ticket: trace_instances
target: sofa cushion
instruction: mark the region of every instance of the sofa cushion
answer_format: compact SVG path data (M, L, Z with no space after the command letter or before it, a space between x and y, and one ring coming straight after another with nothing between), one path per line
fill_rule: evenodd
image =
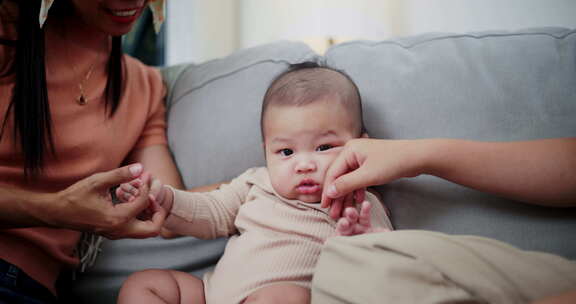
M576 31L558 28L542 28L511 32L489 32L465 34L429 34L386 41L358 41L336 45L326 52L326 65L346 71L359 86L364 102L366 126L371 136L376 138L407 139L444 137L491 141L503 141L576 136ZM576 209L554 209L527 205L476 191L430 176L422 176L412 179L402 179L380 188L391 209L393 222L398 229L425 229L457 234L470 234L491 237L526 249L546 251L576 259L576 245L570 241L576 228Z

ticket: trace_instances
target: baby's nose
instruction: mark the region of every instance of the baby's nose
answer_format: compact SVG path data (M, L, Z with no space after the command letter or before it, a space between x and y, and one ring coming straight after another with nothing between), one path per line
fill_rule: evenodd
M296 168L295 168L297 173L307 173L316 171L317 167L315 162L313 160L307 159L305 160L301 160L296 164Z

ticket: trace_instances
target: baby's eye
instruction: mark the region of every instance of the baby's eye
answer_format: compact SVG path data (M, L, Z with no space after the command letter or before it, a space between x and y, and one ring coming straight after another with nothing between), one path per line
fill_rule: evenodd
M291 149L289 149L285 148L287 149L282 149L277 152L278 153L279 153L283 156L288 156L292 154L293 154L293 150Z
M318 146L316 149L316 151L323 151L328 150L332 148L333 148L333 146L329 144L325 144Z

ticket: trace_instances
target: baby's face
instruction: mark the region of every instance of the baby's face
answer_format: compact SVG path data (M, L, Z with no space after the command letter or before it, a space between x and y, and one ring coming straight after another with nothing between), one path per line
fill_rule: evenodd
M295 199L309 203L320 202L324 179L328 167L337 156L346 142L354 137L354 123L344 107L338 103L322 101L316 101L308 105L300 106L272 106L268 108L264 120L264 141L267 165L272 185L277 193L287 199Z

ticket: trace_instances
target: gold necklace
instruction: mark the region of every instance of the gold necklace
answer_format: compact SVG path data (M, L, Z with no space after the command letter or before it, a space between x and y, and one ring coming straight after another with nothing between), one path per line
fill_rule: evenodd
M78 84L79 93L80 93L76 100L77 103L82 106L87 104L89 100L86 93L84 88L86 83L90 78L92 74L94 69L100 60L101 55L99 52L94 61L90 66L88 70L84 76ZM68 32L66 28L62 28L62 39L65 41L71 41L68 37ZM77 70L75 65L72 62L72 69L76 77L81 74ZM72 58L69 53L69 48L65 48L66 53L68 56L68 58Z
M78 84L78 88L80 93L76 100L79 105L86 105L88 102L88 98L85 92L84 87L85 83L88 81L91 76L94 69L94 68L99 60L100 56L101 55L98 55L95 61L92 63L84 77ZM76 75L80 74L77 72L75 65L71 65Z

